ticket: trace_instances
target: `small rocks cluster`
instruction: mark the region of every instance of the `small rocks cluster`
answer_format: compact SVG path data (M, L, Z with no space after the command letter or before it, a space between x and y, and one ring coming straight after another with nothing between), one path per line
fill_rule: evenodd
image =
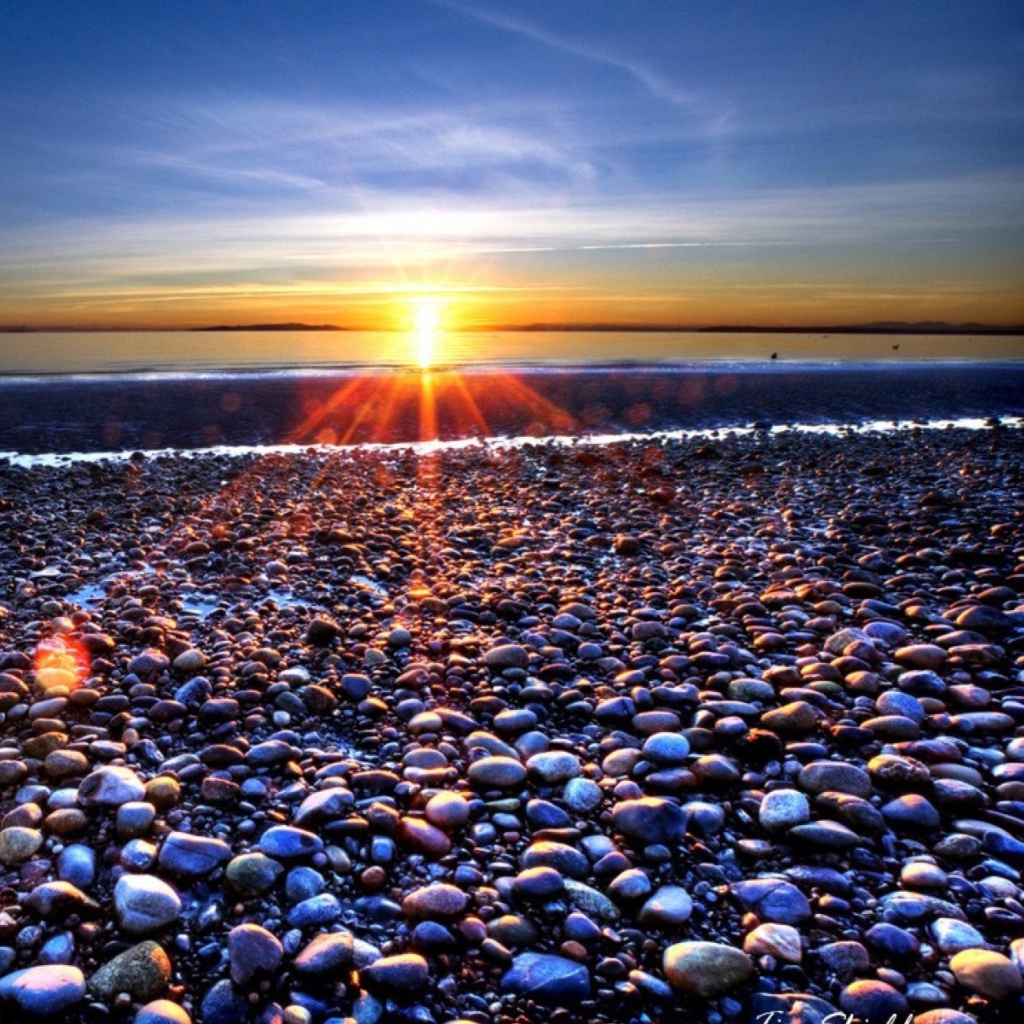
M142 459L31 470L0 465L0 1019L177 1024L414 1024L728 1021L819 1022L830 1014L942 1024L1020 1020L1024 1001L1024 437L1009 429L834 438L799 436L415 454L407 451L255 458Z

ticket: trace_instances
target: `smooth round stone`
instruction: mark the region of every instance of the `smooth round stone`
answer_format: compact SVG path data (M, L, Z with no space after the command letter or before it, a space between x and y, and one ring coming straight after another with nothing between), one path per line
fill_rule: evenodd
M567 782L563 789L562 800L570 810L579 815L585 815L599 807L603 801L604 795L599 785L590 779L574 778Z
M339 787L332 787L327 789L319 790L306 797L296 810L293 821L296 826L304 828L336 820L347 815L354 801L353 797L349 790Z
M84 975L78 967L62 965L45 965L19 970L0 978L0 999L13 1001L24 1013L39 1017L56 1017L85 999L86 987Z
M527 778L527 769L522 763L510 757L499 755L482 758L469 766L468 779L473 786L485 789L509 789L519 787Z
M873 925L863 936L871 947L890 957L903 958L915 956L920 952L920 942L914 934L893 924L884 922Z
M779 708L766 712L761 716L760 723L763 728L779 733L785 733L797 735L803 735L814 731L823 714L812 705L804 701L794 701Z
M986 943L984 936L975 928L967 922L953 918L939 917L930 924L929 929L939 949L946 954L954 954L967 950L983 947Z
M62 850L57 859L57 870L59 879L70 883L80 888L87 888L92 885L96 877L96 856L92 848L83 844L71 844Z
M621 901L635 901L647 896L651 893L652 886L648 875L640 869L633 868L622 872L614 878L607 886L607 893L614 899Z
M791 883L779 879L765 878L763 879L750 879L733 883L730 890L744 908L755 913L764 920L784 924L796 924L811 917L811 909L807 899L799 889Z
M791 926L771 922L757 926L744 938L743 951L753 956L767 955L779 960L790 963L800 963L802 959L802 948L799 930Z
M448 883L436 883L409 893L403 900L402 909L406 916L415 919L452 919L463 913L468 903L468 896L460 889Z
M576 878L585 877L589 871L589 863L586 856L579 850L566 844L553 841L537 841L530 845L520 858L520 866L524 869L539 867L550 867L565 875Z
M342 908L338 898L331 893L322 893L296 904L287 914L287 923L293 927L302 928L331 925L342 916Z
M815 794L832 791L866 798L871 795L872 786L870 777L865 771L854 765L837 761L815 761L803 766L797 777L797 783L803 789Z
M515 876L514 883L514 892L518 897L528 899L545 899L556 895L564 891L565 883L562 874L553 868L549 867L536 867L524 870Z
M317 895L323 890L325 883L323 876L315 869L305 866L292 869L287 876L285 886L286 897L290 903L297 903Z
M788 832L788 839L794 843L805 843L825 849L842 850L858 846L862 839L855 833L841 823L829 820L822 819L795 826Z
M228 954L232 981L237 985L245 985L258 974L267 975L274 974L281 962L284 950L279 939L260 925L248 923L234 927L228 934Z
M979 1024L978 1017L950 1008L934 1008L916 1015L913 1019L913 1024Z
M51 752L44 757L43 770L47 777L51 779L62 779L72 776L85 774L88 770L89 764L88 758L82 753L78 751L60 749Z
M108 1002L122 992L128 993L135 1001L144 1002L154 998L166 989L171 977L171 963L164 949L155 941L147 941L138 944L123 952L98 969L88 981L89 990Z
M131 769L118 766L105 766L93 772L84 778L78 787L77 796L78 803L84 807L101 806L116 807L132 801L141 801L145 799L145 785Z
M591 985L589 973L585 965L561 956L531 952L525 952L514 958L511 969L501 978L501 989L548 1005L571 1006L581 999L590 997Z
M884 785L898 787L924 785L930 780L930 772L927 766L913 758L888 754L880 754L870 760L867 767L872 778Z
M323 850L323 840L312 832L292 826L279 825L271 827L259 839L259 849L263 854L276 859L292 859L311 856Z
M716 835L724 828L726 819L725 811L720 805L702 801L689 801L681 807L686 817L686 826L687 832L699 837L705 838Z
M540 785L549 786L560 785L579 776L581 769L578 758L568 751L549 751L535 754L526 761L526 769L531 779Z
M615 806L612 813L614 826L618 831L631 838L640 840L648 844L673 844L684 837L687 826L687 814L679 805L663 798L653 797L645 797L638 799L622 801Z
M906 794L883 805L881 811L887 822L892 826L897 827L901 826L914 829L934 829L939 826L941 819L939 813L927 799L917 794Z
M842 978L850 977L867 971L871 961L869 953L865 946L860 942L851 940L842 940L837 942L827 943L819 948L818 953L826 967Z
M686 737L676 732L659 732L648 737L645 741L642 748L642 754L644 758L653 764L660 766L675 766L684 764L690 753L690 746Z
M117 807L115 819L115 825L119 837L127 839L143 836L147 833L155 820L156 814L156 809L151 803L144 801L130 801Z
M234 858L228 863L225 869L226 880L235 891L244 896L256 896L265 894L273 888L284 869L282 865L261 853L247 853Z
M225 841L183 832L172 832L165 840L160 849L158 860L160 867L175 874L186 876L199 876L211 873L223 863L231 858L231 848Z
M788 789L779 789L767 792L760 804L758 813L760 825L769 833L781 833L796 825L800 825L810 820L810 806L806 795L798 790Z
M683 887L675 885L665 885L660 887L648 898L639 911L638 920L641 924L663 927L672 927L685 923L691 916L693 909L693 899Z
M517 644L507 644L492 648L484 653L483 662L488 668L499 671L509 668L517 668L526 669L529 665L529 655L525 647Z
M950 962L950 969L959 984L970 991L999 1002L1024 991L1024 984L1020 970L1009 958L996 952L982 949L971 949L954 954Z
M191 1018L187 1011L177 1003L164 999L152 1001L141 1007L134 1019L133 1024L192 1024Z
M11 826L0 831L0 863L11 865L21 863L28 860L38 852L43 844L44 838L41 832L34 828Z
M299 952L294 961L294 968L302 974L317 976L327 975L347 968L352 964L354 955L354 938L351 932L341 931L318 935Z
M839 1006L847 1012L866 1021L884 1021L903 1018L908 1013L908 1004L905 996L895 988L883 982L871 979L854 981L844 989L839 998Z
M229 979L223 979L212 986L203 998L200 1007L199 1019L205 1024L243 1024L248 1015L249 1005L247 998L235 988Z
M470 804L462 795L452 792L444 791L436 794L428 801L424 809L425 818L432 824L446 831L450 831L460 828L468 821L471 811Z
M914 644L897 649L893 655L896 661L911 668L934 671L941 667L948 658L948 653L942 648L932 644Z
M429 967L426 960L418 954L406 953L382 958L362 969L359 973L361 983L371 992L398 994L416 991L423 988L429 979Z
M901 884L912 888L935 889L945 889L948 884L948 874L936 865L925 861L913 861L906 864L901 870L900 879Z
M747 982L754 973L754 966L750 957L742 951L731 946L711 942L689 941L675 944L666 948L663 954L663 968L666 978L672 986L684 992L704 998L713 998L730 991Z
M919 724L925 719L925 711L918 698L898 689L886 691L876 698L876 707L883 716L899 716L909 719L915 723Z
M182 904L178 894L170 885L155 876L126 874L119 879L114 888L114 899L115 911L125 931L133 935L142 935L162 929L180 917Z

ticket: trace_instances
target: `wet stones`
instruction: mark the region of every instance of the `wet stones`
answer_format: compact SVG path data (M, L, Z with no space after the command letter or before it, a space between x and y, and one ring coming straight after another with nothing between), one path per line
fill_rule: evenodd
M181 900L175 890L164 881L153 876L141 874L137 875L126 874L119 879L114 890L114 908L122 928L131 935L143 935L159 931L178 919L182 908Z
M86 983L82 971L75 966L57 964L31 967L8 974L0 979L0 1000L14 1004L21 1012L38 1018L55 1017L74 1007L84 999L86 994Z
M85 807L117 807L128 802L144 800L146 793L145 786L132 769L114 766L105 766L86 776L79 785L77 793L78 803Z
M702 941L690 941L674 944L665 949L663 956L663 969L669 984L685 993L705 998L712 998L729 992L745 983L753 976L754 966L750 957L744 952L729 945Z
M156 942L149 940L131 947L102 966L89 978L88 988L103 1000L109 1001L122 992L127 993L137 1002L145 1002L153 999L167 988L171 977L171 963L164 949Z
M501 979L501 990L526 997L547 1005L563 1006L572 1004L589 996L591 989L590 976L585 965L556 955L527 952L521 954L514 959L511 967Z
M638 799L621 801L612 811L613 823L617 830L630 838L646 844L666 844L678 841L686 834L687 815L679 805L663 798L655 797L645 797Z
M871 776L862 769L852 764L836 761L814 761L802 767L797 777L797 782L801 789L814 794L833 792L845 793L862 798L870 796L872 792Z

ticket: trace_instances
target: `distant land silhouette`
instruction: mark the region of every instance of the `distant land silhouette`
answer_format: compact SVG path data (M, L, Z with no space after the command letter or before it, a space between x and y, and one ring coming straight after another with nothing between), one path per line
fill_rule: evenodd
M480 325L462 328L456 327L446 329L454 333L480 331L537 332L725 333L804 334L883 334L1017 335L1024 334L1024 324L1004 326L981 323L953 323L942 321L879 321L857 324L792 325L772 326L746 324L701 326L683 324L587 323L536 323L521 325ZM368 328L355 328L330 324L308 324L301 322L222 324L186 328L110 327L0 325L0 333L140 333L184 330L190 332L252 332L373 330Z

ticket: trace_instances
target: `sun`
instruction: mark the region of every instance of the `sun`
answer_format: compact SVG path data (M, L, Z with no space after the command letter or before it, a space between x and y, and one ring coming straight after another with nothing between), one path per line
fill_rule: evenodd
M412 320L414 331L413 338L416 354L416 360L422 369L427 369L432 365L441 325L441 303L434 297L419 297L414 301Z

